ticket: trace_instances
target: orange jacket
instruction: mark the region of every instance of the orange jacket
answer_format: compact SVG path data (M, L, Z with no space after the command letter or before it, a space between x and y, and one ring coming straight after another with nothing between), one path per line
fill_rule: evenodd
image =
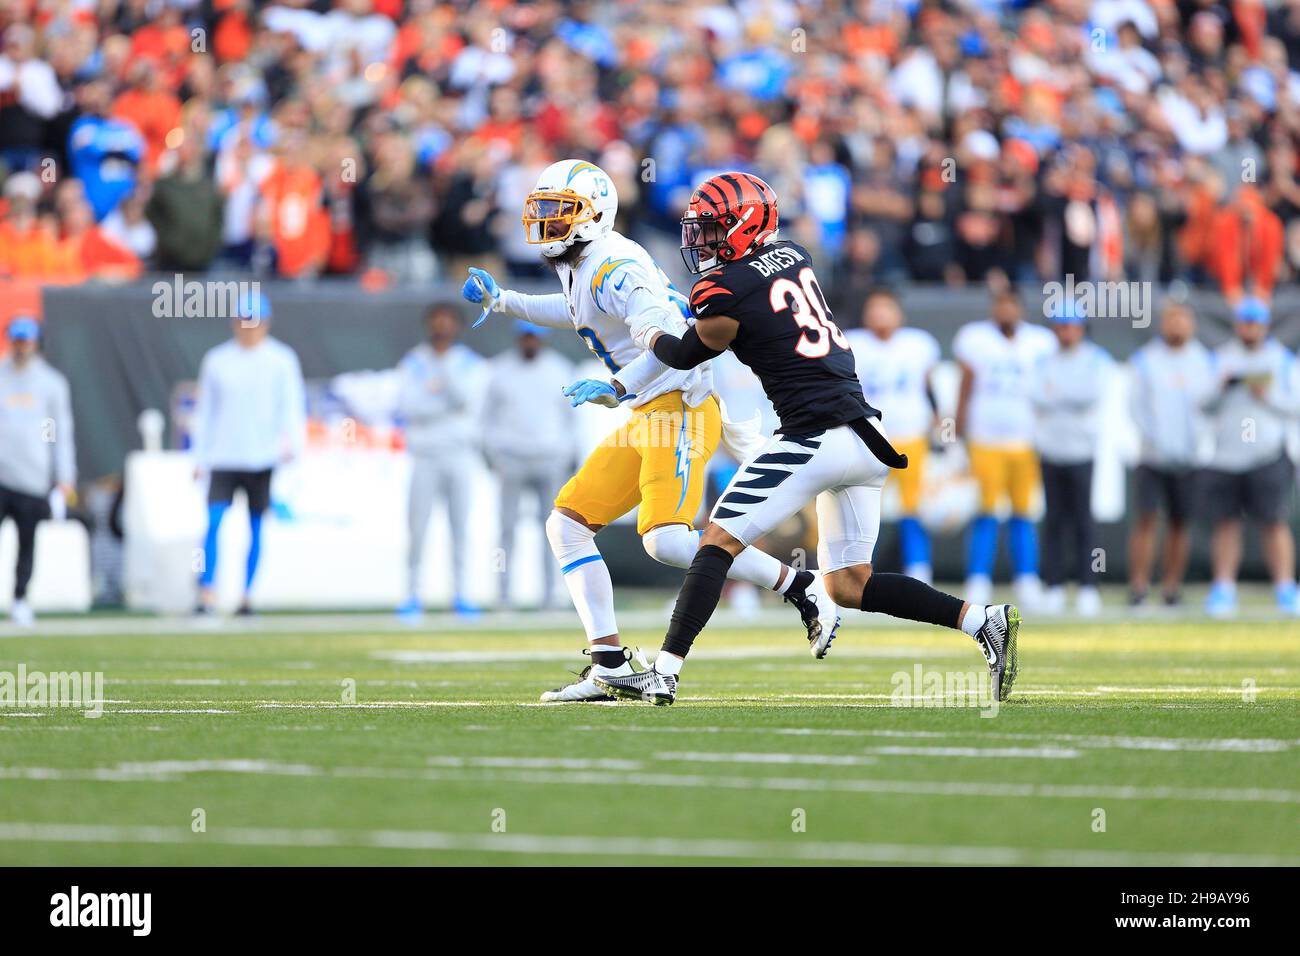
M1214 221L1214 243L1209 253L1208 268L1220 284L1225 297L1231 300L1239 297L1248 286L1252 294L1268 298L1275 284L1284 249L1284 230L1280 218L1258 202L1253 209L1253 221L1247 224L1238 208L1230 206L1219 211Z
M176 96L166 92L150 92L142 90L128 90L117 97L113 105L113 115L135 126L146 142L148 168L150 172L156 170L158 160L167 147L167 137L172 130L180 126L181 116L181 105Z
M46 226L39 222L34 223L31 228L19 232L11 222L0 222L0 275L18 278L43 278L53 274L58 270L57 241Z
M278 270L281 275L295 277L323 264L330 242L330 226L327 214L322 207L322 183L316 172L309 166L288 167L281 165L262 182L261 190L271 228L271 237L277 253Z

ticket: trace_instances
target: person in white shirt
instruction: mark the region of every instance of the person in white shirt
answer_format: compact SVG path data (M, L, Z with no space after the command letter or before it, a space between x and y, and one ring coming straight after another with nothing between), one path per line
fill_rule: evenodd
M424 609L418 591L426 531L435 503L441 501L446 508L450 530L453 611L464 616L474 616L479 610L465 595L467 534L473 467L479 454L477 400L483 381L484 359L459 341L464 323L457 307L446 302L433 305L426 314L429 340L412 348L397 366L400 374L399 413L405 421L406 446L411 457L411 475L408 496L407 598L399 608L399 615L417 617Z
M892 472L888 480L897 482L901 501L900 544L904 574L930 583L932 577L930 538L918 516L925 465L936 414L930 378L940 358L939 342L927 331L903 326L903 313L897 298L889 290L879 289L868 294L863 307L862 328L847 332L867 402L881 411L893 446L908 458L908 468Z
M1235 306L1235 337L1214 352L1214 384L1202 402L1212 419L1216 449L1205 479L1206 509L1212 523L1211 557L1213 582L1206 604L1207 614L1226 617L1236 611L1236 579L1242 552L1242 517L1257 523L1264 557L1273 581L1278 609L1288 615L1299 613L1295 569L1294 540L1288 520L1292 508L1295 465L1288 453L1300 415L1300 370L1295 355L1269 335L1270 307L1260 299L1244 298Z
M1064 609L1067 566L1073 562L1079 589L1076 597L1078 614L1085 617L1095 616L1101 609L1096 563L1097 534L1091 506L1093 472L1098 430L1097 411L1114 362L1104 350L1086 338L1086 316L1074 302L1064 301L1053 311L1052 320L1059 347L1040 359L1034 371L1031 393L1036 419L1036 445L1040 458L1045 501L1041 555L1045 588L1043 610L1058 614ZM1073 552L1074 562L1068 561L1067 538Z
M535 496L541 527L567 474L575 452L569 402L561 392L573 379L574 365L544 343L551 330L519 320L516 324L516 347L492 359L482 417L485 454L499 481L500 548L505 558L500 577L500 604L510 604L519 506L526 492ZM544 578L543 605L552 604L556 570L544 532L541 553Z
M1039 462L1034 447L1035 417L1029 394L1032 373L1039 360L1057 348L1056 338L1044 327L1023 322L1023 307L1015 290L1008 288L995 295L991 319L965 325L954 339L953 350L962 370L956 424L957 435L966 441L971 470L979 486L980 508L970 530L966 587L969 600L977 605L990 601L998 534L997 509L1009 498L1008 538L1015 587L1021 603L1034 603L1038 588L1038 549L1035 529L1029 515L1040 480Z
M1197 468L1201 465L1197 448L1204 421L1199 405L1213 384L1212 356L1207 348L1195 339L1196 323L1190 306L1172 301L1162 312L1160 336L1137 351L1129 360L1132 376L1130 412L1140 436L1141 448L1136 477L1136 515L1129 541L1129 569L1130 605L1139 607L1145 600L1150 586L1155 558L1157 526L1161 509L1165 512L1167 522L1162 557L1162 594L1165 605L1177 606L1190 554L1190 523L1196 504Z
M261 293L241 295L232 325L233 338L206 353L200 366L193 443L197 477L208 476L208 527L204 542L204 561L199 580L200 596L197 613L209 613L214 609L219 527L238 489L247 499L251 534L239 614L251 614L251 592L260 558L263 516L269 505L273 469L301 455L305 434L305 390L299 360L291 348L270 336L271 305Z
M40 326L34 317L19 315L10 322L7 332L11 353L0 361L0 523L12 518L18 536L11 618L19 626L32 626L35 617L25 594L34 569L37 524L51 515L50 497L52 485L65 502L75 497L76 470L70 395L67 379L39 355Z

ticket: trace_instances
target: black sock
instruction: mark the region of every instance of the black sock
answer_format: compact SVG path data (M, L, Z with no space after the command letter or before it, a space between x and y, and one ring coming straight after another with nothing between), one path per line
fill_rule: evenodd
M616 668L622 666L626 659L623 648L607 650L597 650L593 648L590 655L593 663L608 668Z
M895 573L872 573L865 585L860 606L863 611L877 611L891 616L958 629L964 601L940 591L915 578Z
M728 570L735 559L728 551L714 545L705 545L697 550L678 596L661 650L683 658L688 654L695 638L707 623L719 603Z
M793 599L798 599L805 596L808 586L812 584L814 577L813 573L808 571L795 571L794 580L790 587L784 592L784 596Z

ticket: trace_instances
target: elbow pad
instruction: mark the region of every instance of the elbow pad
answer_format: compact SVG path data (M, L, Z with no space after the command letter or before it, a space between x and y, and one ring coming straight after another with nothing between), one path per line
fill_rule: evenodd
M680 338L667 334L662 335L654 342L653 352L660 361L672 368L680 370L689 370L723 353L711 348L702 342L693 326Z

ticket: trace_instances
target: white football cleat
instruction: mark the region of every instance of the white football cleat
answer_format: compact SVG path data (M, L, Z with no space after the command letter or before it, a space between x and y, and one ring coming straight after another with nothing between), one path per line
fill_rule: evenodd
M1013 605L986 606L986 621L974 637L984 655L990 670L992 688L998 701L1006 701L1018 674L1018 633L1022 620L1018 608Z
M636 673L630 662L631 654L627 647L621 649L624 656L624 663L616 668L609 668L590 663L577 674L578 680L564 686L544 692L540 698L541 702L560 703L595 702L609 702L615 699L597 684L592 676L623 676ZM590 655L590 649L584 649L583 653Z
M653 668L646 670L617 676L603 675L597 678L597 683L608 692L622 698L642 701L658 706L669 706L676 700L677 676L661 674Z
M802 597L795 598L788 594L783 597L785 601L792 604L799 610L807 631L810 653L815 659L823 659L827 654L841 624L841 618L838 607L832 601L826 589L823 575L815 572L812 580Z

